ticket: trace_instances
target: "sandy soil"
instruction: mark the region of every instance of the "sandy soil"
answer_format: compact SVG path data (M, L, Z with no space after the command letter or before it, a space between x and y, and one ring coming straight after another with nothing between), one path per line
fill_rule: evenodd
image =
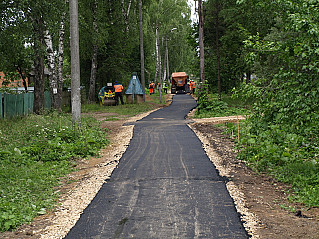
M213 125L227 121L237 121L237 117L203 119L190 125L202 142L207 154L222 176L229 177L227 187L236 205L237 210L241 214L244 225L253 238L277 239L296 238L319 238L319 208L306 208L302 205L289 202L285 192L289 187L272 179L265 175L255 173L242 162L236 159L233 142ZM111 144L106 148L101 150L100 157L80 161L75 172L71 173L65 180L60 189L61 195L58 207L53 211L37 218L30 224L22 226L14 232L8 232L0 234L0 238L36 239L41 238L63 238L71 227L75 224L81 213L90 202L103 184L110 176L126 149L132 136L133 126L122 126L124 123L142 118L147 114L127 119L114 115L120 119L116 121L104 121L109 114L97 113L93 115L102 122L102 126L109 129L109 137ZM298 210L297 214L285 210L283 207L294 207Z

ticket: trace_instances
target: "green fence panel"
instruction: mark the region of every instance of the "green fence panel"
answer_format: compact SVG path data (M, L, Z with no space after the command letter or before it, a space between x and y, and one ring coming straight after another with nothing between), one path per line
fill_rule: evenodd
M29 114L33 112L34 94L32 93L25 93L24 96L24 115L25 115Z
M45 101L45 107L44 105L45 109L51 109L52 102L50 93L51 92L47 91L44 93Z
M23 115L24 108L23 99L23 94L4 94L4 117L10 118L11 117L19 116Z
M3 102L2 104L3 101L2 96L3 96L1 92L0 95L0 118L3 118Z

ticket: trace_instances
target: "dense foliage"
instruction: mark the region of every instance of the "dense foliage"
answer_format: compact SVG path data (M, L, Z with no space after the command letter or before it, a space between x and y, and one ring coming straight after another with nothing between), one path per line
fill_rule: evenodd
M292 185L292 192L291 197L312 206L319 206L319 165L318 151L319 141L319 98L318 69L319 51L319 23L318 1L290 0L261 1L257 0L251 1L244 0L232 1L208 0L205 5L206 20L205 24L206 70L208 87L210 91L217 92L218 78L218 72L220 72L221 87L223 92L228 92L235 87L234 96L250 105L252 111L249 117L243 125L240 140L240 158L246 161L256 170L268 172L278 179ZM200 115L211 114L218 109L222 109L226 115L227 108L223 101L218 102L204 93L204 97L199 101Z
M201 118L220 117L224 116L241 115L248 115L249 111L243 103L239 100L233 100L230 95L223 94L222 100L219 100L218 94L208 93L207 87L208 88L207 84L201 86L201 90L198 93L198 104L196 113L196 117Z
M319 168L318 148L319 144L318 134L319 130L319 100L318 67L319 53L318 49L319 39L318 22L319 14L317 9L318 1L287 1L281 0L265 4L261 1L255 1L255 5L263 8L272 10L274 18L272 24L268 24L268 32L254 34L249 36L244 43L246 56L257 78L248 83L244 82L236 92L237 95L252 102L253 113L248 120L245 137L242 142L241 158L251 163L251 165L259 170L266 170L282 181L292 184L295 195L294 197L310 206L319 206L319 186L318 182ZM245 1L241 1L244 5L249 3Z
M96 65L97 69L95 85L96 92L108 82L120 81L127 86L133 72L140 74L139 26L138 21L139 13L137 0L124 0L118 1L96 0L92 1L86 0L79 0L79 22L80 44L81 76L81 84L87 92L89 91L93 57L95 50L97 54ZM52 38L54 55L64 54L64 66L63 73L65 86L70 86L70 75L69 16L68 4L64 0L29 1L31 0L19 1L6 0L1 2L0 7L3 14L0 20L0 70L7 73L16 71L20 69L27 74L36 66L37 57L40 53L46 58L46 44L42 42L38 52L34 51L39 48L32 47L38 39L33 38L44 31L49 35L42 35L43 40L49 36ZM185 0L153 0L151 1L143 1L143 22L146 82L153 80L156 70L156 56L155 52L156 44L156 26L158 26L161 61L161 74L164 75L166 41L167 41L170 74L173 71L189 71L194 57L194 49L190 46L187 38L191 31L190 8ZM58 52L61 22L64 21L65 32L61 35L64 39L64 52ZM44 66L48 67L49 63L46 59Z

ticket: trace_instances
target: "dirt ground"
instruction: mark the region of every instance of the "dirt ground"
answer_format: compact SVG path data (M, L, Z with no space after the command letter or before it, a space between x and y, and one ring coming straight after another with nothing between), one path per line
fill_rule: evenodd
M229 191L233 187L231 195L240 194L235 200L239 213L251 215L247 217L241 217L253 238L271 239L302 238L313 238L319 239L319 208L307 208L302 205L288 202L286 192L289 187L272 179L265 175L256 173L244 165L244 163L236 159L236 154L233 143L228 136L224 135L221 130L213 125L225 120L218 120L209 119L193 123L190 127L199 135L205 149L210 158L218 158L217 167L221 174L225 174L229 179ZM0 238L36 239L41 238L62 238L69 229L75 223L81 212L90 201L103 183L111 174L128 144L132 133L132 127L126 128L122 126L128 120L115 114L114 117L119 117L118 121L103 121L111 114L97 113L93 115L102 122L102 126L108 129L111 144L101 151L101 157L80 161L75 172L71 173L64 181L63 185L59 188L61 192L60 205L57 209L37 218L30 224L22 226L14 232L8 232L0 234ZM118 141L117 135L127 136L128 140ZM296 208L298 213L293 213L283 208ZM82 203L82 207L72 212L72 208L76 207ZM91 188L95 189L83 198L85 193ZM144 116L140 116L130 120L134 121ZM235 118L225 118L229 120L235 120ZM72 204L66 205L67 200ZM81 196L80 200L77 195Z

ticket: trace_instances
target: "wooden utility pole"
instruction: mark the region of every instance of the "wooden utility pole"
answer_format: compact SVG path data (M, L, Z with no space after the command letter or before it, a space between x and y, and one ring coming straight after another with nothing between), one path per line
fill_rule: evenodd
M199 38L200 56L200 77L201 83L205 84L205 74L204 57L204 44L203 21L203 7L202 0L198 0L198 6L199 24Z
M78 0L70 0L70 34L71 40L70 38L71 58L71 98L72 116L72 120L74 128L76 129L81 126L81 106L80 83L80 68L79 45L79 37L78 14Z
M140 36L140 51L141 69L141 81L144 95L143 96L143 101L145 102L145 67L144 61L145 63L144 56L144 50L143 33L143 27L142 10L142 0L139 0L139 18Z

